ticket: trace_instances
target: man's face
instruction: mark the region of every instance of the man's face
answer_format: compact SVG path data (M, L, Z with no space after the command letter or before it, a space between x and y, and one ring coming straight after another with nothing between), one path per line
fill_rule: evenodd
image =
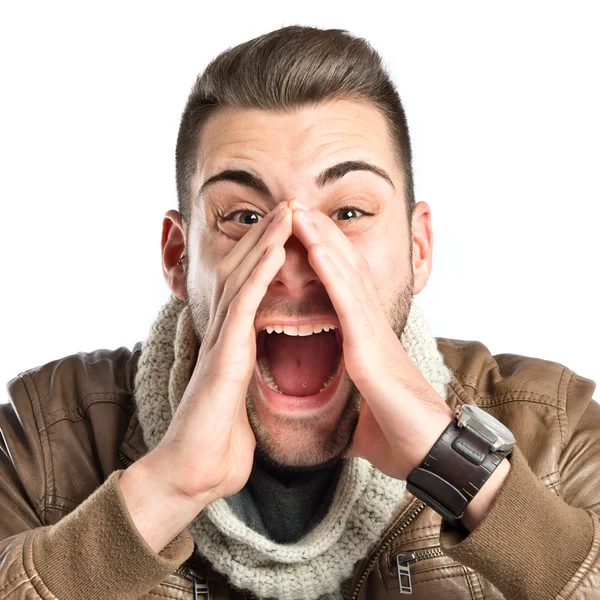
M403 175L396 161L386 121L377 109L364 103L344 100L285 113L264 110L222 109L211 116L203 129L186 242L188 262L186 287L197 333L202 340L208 324L217 265L248 230L279 203L295 200L306 207L315 207L334 221L342 232L367 260L376 290L398 337L404 328L413 293L412 244L406 219ZM339 322L326 290L309 263L305 246L293 234L285 244L286 260L269 287L257 313L256 324L310 322L335 324L338 330L300 337L262 331L257 334L257 353L263 367L256 366L247 394L248 416L257 440L257 449L281 465L312 467L340 458L349 447L359 414L360 396L344 369ZM321 398L318 407L307 410L283 409L277 402L278 393L265 383L271 373L276 387L291 396ZM330 167L349 161L362 162L375 166L391 179L367 170L352 170L325 183L317 178ZM206 184L210 178L227 170L246 171L264 183L264 189L227 178ZM336 372L334 381L323 391L319 391Z

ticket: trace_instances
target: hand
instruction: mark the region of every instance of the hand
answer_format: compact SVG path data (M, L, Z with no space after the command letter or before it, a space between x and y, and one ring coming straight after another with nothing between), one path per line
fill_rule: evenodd
M282 202L246 234L216 268L216 282L207 330L202 342L196 365L178 408L163 439L154 449L127 469L120 478L120 487L135 525L151 547L158 552L170 541L210 502L236 493L246 484L251 471L256 441L247 417L246 395L256 360L256 335L254 324L256 313L269 285L286 260L284 245L291 234L291 210Z
M193 373L177 410L164 437L156 449L158 454L167 458L172 486L184 496L191 498L209 492L213 499L229 496L240 490L248 480L252 467L255 439L248 420L246 408L246 395L256 360L256 335L254 324L256 313L270 283L285 261L284 245L291 234L291 210L284 204L278 206L242 237L230 253L216 268L216 283L211 305L210 318Z
M409 472L421 462L453 417L452 411L411 361L390 324L378 298L366 260L330 218L315 209L303 209L293 202L293 233L307 249L309 262L325 287L340 320L343 343L343 357L346 370L362 396L360 416L349 456L358 456L366 459L387 475L405 480Z

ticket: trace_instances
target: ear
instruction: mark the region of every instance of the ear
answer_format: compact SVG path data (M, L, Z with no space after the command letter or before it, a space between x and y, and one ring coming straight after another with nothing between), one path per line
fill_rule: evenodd
M187 300L186 275L187 256L183 257L182 265L177 264L180 258L186 254L185 230L180 213L175 210L169 210L165 215L162 226L161 251L162 257L162 269L165 280L169 288L174 295L182 300Z
M414 207L412 222L412 263L414 278L413 295L416 295L422 291L428 282L432 267L433 236L431 220L431 211L429 205L425 202L420 202Z

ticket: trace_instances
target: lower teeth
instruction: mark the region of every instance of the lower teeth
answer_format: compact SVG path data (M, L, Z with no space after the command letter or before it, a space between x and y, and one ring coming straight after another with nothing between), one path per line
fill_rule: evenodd
M258 362L264 382L273 390L279 393L282 393L275 382L271 374L267 359L262 358Z
M264 381L268 387L275 391L279 393L283 393L278 387L273 378L270 370L268 362L265 358L261 358L258 362L259 367ZM325 383L319 391L319 393L324 391L332 382L335 379L336 373L333 373Z

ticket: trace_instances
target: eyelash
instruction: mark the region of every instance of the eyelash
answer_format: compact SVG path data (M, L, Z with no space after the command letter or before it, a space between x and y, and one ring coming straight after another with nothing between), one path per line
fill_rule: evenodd
M238 213L248 212L252 213L259 214L258 211L251 208L239 208L226 214L220 215L219 216L222 221L233 221L232 217L234 215ZM333 214L349 210L354 211L360 213L364 216L372 216L373 213L370 213L362 209L359 209L353 206L345 206L335 210ZM234 221L235 222L241 225L245 225L244 224ZM353 220L357 218L353 218L348 220ZM260 215L262 220L263 216Z
M230 212L226 214L219 214L219 218L223 221L228 221L232 220L232 216L238 213L247 212L256 213L254 214L259 214L259 212L253 208L249 207L242 207ZM263 218L263 215L260 215L261 219ZM243 225L241 222L237 224Z
M335 210L333 214L349 210L351 211L355 211L360 213L364 216L372 216L373 213L370 213L365 210L356 208L357 207L351 206L345 206ZM354 220L356 217L352 219L349 220Z

